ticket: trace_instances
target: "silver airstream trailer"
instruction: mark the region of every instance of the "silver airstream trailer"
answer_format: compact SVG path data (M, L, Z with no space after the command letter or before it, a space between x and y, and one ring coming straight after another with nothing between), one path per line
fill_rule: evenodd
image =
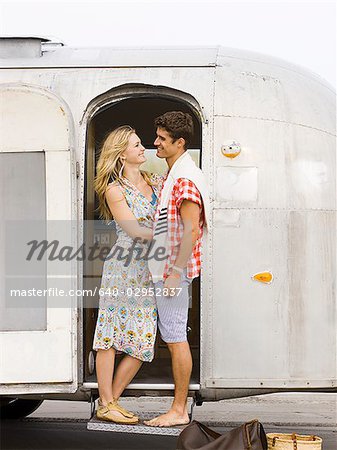
M162 172L166 165L155 158L153 118L168 110L190 111L195 124L196 135L190 152L202 168L209 181L212 211L209 232L203 243L203 266L200 282L195 280L192 287L189 332L194 364L190 389L200 399L213 400L272 392L296 390L336 390L336 196L335 93L329 84L314 74L282 60L254 53L218 47L200 48L70 48L42 38L2 38L0 42L1 104L1 187L0 282L1 410L3 415L29 414L44 399L89 400L97 396L95 360L91 347L96 318L102 260L46 261L39 283L48 290L37 305L10 295L10 288L28 286L22 281L35 278L15 266L20 258L18 242L40 227L50 237L58 231L44 228L43 224L67 223L67 244L78 248L85 239L100 248L112 244L113 231L98 221L93 186L95 164L101 143L108 131L124 123L133 124L147 149L146 169ZM127 390L128 395L161 395L173 391L169 354L159 339L154 363L145 365ZM67 296L53 295L60 279Z

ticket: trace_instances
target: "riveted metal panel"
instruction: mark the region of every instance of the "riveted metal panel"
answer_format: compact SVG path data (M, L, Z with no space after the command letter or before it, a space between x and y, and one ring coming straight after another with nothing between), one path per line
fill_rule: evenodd
M336 138L329 134L312 129L291 124L247 118L215 117L215 129L214 152L216 177L223 186L216 195L217 207L237 207L301 209L336 209ZM224 156L221 150L222 143L229 139L234 139L241 144L241 153L233 159Z
M292 67L282 67L269 63L268 59L264 62L258 62L248 59L236 59L224 57L219 57L219 63L221 67L217 67L216 82L215 115L221 115L227 117L258 118L268 121L278 121L297 124L306 127L318 129L334 135L336 131L336 122L335 118L336 102L334 90L325 81L313 76L309 71L296 70Z
M70 147L69 133L70 133L68 117L61 99L58 103L48 90L37 89L33 86L15 85L2 85L0 88L0 124L1 146L0 151L5 152L42 151L69 151Z
M213 322L210 331L213 343L212 350L211 375L206 382L207 387L291 387L334 386L336 374L336 353L334 280L335 274L335 246L336 220L335 213L330 211L294 211L241 209L239 218L231 227L229 222L222 223L223 210L214 209L213 302ZM275 276L271 284L265 284L252 280L252 274L268 270Z
M19 58L17 53L10 59L0 58L0 66L5 67L71 67L114 67L118 68L133 67L199 67L215 66L218 51L218 47L213 46L195 47L175 47L173 46L164 48L154 47L114 47L110 48L106 47L102 48L73 48L65 46L57 48L50 52L44 51L40 58L34 57ZM47 46L43 50L49 50Z

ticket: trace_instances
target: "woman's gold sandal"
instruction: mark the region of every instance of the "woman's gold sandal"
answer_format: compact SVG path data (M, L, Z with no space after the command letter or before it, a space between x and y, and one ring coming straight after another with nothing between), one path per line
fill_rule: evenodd
M111 404L113 409L119 412L128 418L132 418L137 417L138 420L138 416L122 407L118 402L119 401L115 399L111 402L108 403Z
M98 402L98 406L96 415L98 419L112 422L122 424L134 424L138 423L139 419L137 416L133 415L130 418L131 413L130 413L123 408L118 405L116 401L107 403L109 405L103 405L99 399ZM125 417L121 417L113 413L118 412ZM129 415L129 416L125 416L122 411Z

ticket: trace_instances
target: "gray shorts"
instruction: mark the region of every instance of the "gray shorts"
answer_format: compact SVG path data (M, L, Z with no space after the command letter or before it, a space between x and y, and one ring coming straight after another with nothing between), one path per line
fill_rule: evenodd
M187 326L189 302L189 286L192 280L186 277L186 273L183 273L180 286L181 290L178 295L171 297L163 295L163 281L160 281L155 284L156 299L158 311L158 327L163 341L167 343L187 342Z

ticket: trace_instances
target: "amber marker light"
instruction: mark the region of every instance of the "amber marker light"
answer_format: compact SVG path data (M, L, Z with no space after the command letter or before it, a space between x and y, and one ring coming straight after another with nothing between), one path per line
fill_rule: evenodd
M239 142L235 141L228 141L228 142L223 145L222 144L221 150L222 154L227 157L232 159L238 156L241 152L241 146Z
M258 281L262 283L268 284L272 282L273 280L273 276L271 272L267 271L265 272L256 273L254 276L253 274L252 278L253 280Z

